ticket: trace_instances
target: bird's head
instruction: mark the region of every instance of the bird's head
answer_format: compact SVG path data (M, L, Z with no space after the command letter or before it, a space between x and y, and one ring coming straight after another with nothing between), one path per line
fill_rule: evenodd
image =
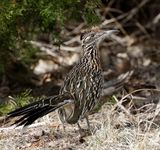
M94 44L96 44L97 47L99 47L100 43L105 39L111 39L111 38L113 34L117 34L118 32L118 30L117 29L107 30L103 31L96 28L97 29L93 29L86 31L85 31L82 33L80 38L82 42L82 46Z

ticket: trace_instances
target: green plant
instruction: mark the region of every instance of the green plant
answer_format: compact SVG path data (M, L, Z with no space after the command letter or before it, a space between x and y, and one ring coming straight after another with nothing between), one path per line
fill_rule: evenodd
M33 96L29 93L31 93L31 90L29 89L25 91L18 95L13 99L11 99L7 102L4 104L0 105L0 115L3 115L9 113L11 111L12 111L17 108L20 107L24 106L30 102L33 101Z
M94 24L98 22L98 18L94 12L95 9L98 5L98 0L93 1L91 0L41 0L37 1L33 0L6 0L4 1L0 1L0 23L1 21L0 28L0 68L0 74L4 74L6 69L9 67L4 64L9 61L10 61L11 57L9 56L11 55L25 63L26 65L30 65L30 62L32 62L34 54L35 54L36 50L29 45L29 43L25 43L25 40L34 40L38 34L44 32L49 33L56 38L58 34L63 28L67 23L75 20L77 21L86 20L90 24Z

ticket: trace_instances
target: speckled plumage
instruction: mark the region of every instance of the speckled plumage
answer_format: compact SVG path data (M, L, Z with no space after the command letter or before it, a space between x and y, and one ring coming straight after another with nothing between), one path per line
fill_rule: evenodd
M79 61L73 68L66 76L62 87L60 91L59 95L52 97L48 97L18 109L8 114L7 119L16 117L21 115L21 118L18 118L15 124L22 125L26 126L31 124L37 119L57 109L62 122L66 122L70 124L78 123L78 119L87 118L89 114L99 102L101 94L103 82L102 72L100 64L100 61L98 53L99 45L105 38L110 38L110 35L115 32L115 30L105 31L96 30L88 31L81 35L83 53Z
M94 43L89 46L88 45L84 45L82 46L83 50L83 53L81 58L79 62L75 65L71 71L66 77L64 81L64 84L61 89L60 94L64 94L66 92L72 93L74 100L74 109L71 109L67 106L66 108L65 106L59 109L59 112L60 118L64 118L63 120L69 123L75 123L81 118L82 118L90 112L95 106L98 102L99 101L102 89L103 82L102 71L100 66L100 62L98 54L98 50L95 44L96 43ZM66 109L70 109L71 112L70 112L68 116L65 112ZM62 115L67 115L65 116Z

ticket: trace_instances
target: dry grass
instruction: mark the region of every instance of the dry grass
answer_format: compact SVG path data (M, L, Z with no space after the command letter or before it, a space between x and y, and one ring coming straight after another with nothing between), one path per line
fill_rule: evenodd
M105 119L103 116L103 119L101 123L101 128L93 135L88 139L88 145L87 149L94 150L99 150L97 149L106 150L135 150L159 150L160 148L160 130L159 125L158 125L152 122L155 120L152 120L159 116L153 117L155 113L148 114L144 113L139 114L135 115L132 119L127 115L122 112L119 113L115 111L113 112L109 111L112 109L103 108L103 112L107 111L106 115L107 115ZM149 121L150 120L146 117L148 116L152 115L153 119Z
M86 150L146 150L160 150L160 129L159 125L153 122L159 118L157 111L158 111L158 106L154 112L147 113L145 112L137 114L133 116L129 116L123 111L112 110L115 106L109 104L105 104L99 113L94 114L90 116L91 126L93 127L93 131L92 135L80 140L78 130L76 126L67 125L65 133L61 127L56 131L56 127L58 119L55 113L48 119L46 117L40 120L42 122L47 124L39 124L29 128L22 134L21 130L17 129L8 129L0 130L0 145L1 149L6 150L16 150L20 149L29 150L53 150L51 149L64 150L62 149L71 150L77 149ZM82 120L82 125L85 129L85 124ZM45 121L44 120L49 120Z

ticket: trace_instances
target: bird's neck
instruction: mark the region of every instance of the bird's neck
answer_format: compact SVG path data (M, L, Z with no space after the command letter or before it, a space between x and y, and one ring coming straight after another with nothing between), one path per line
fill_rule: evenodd
M91 45L84 45L82 46L83 52L82 56L83 62L87 62L85 63L89 62L87 63L93 67L96 65L98 67L100 67L100 59L99 58L98 47L96 46L97 45L92 43Z
M89 61L89 59L93 60L94 58L98 58L99 60L99 56L98 49L95 43L91 43L93 44L88 45L90 44L86 45L84 45L82 46L83 52L83 56L88 58Z

